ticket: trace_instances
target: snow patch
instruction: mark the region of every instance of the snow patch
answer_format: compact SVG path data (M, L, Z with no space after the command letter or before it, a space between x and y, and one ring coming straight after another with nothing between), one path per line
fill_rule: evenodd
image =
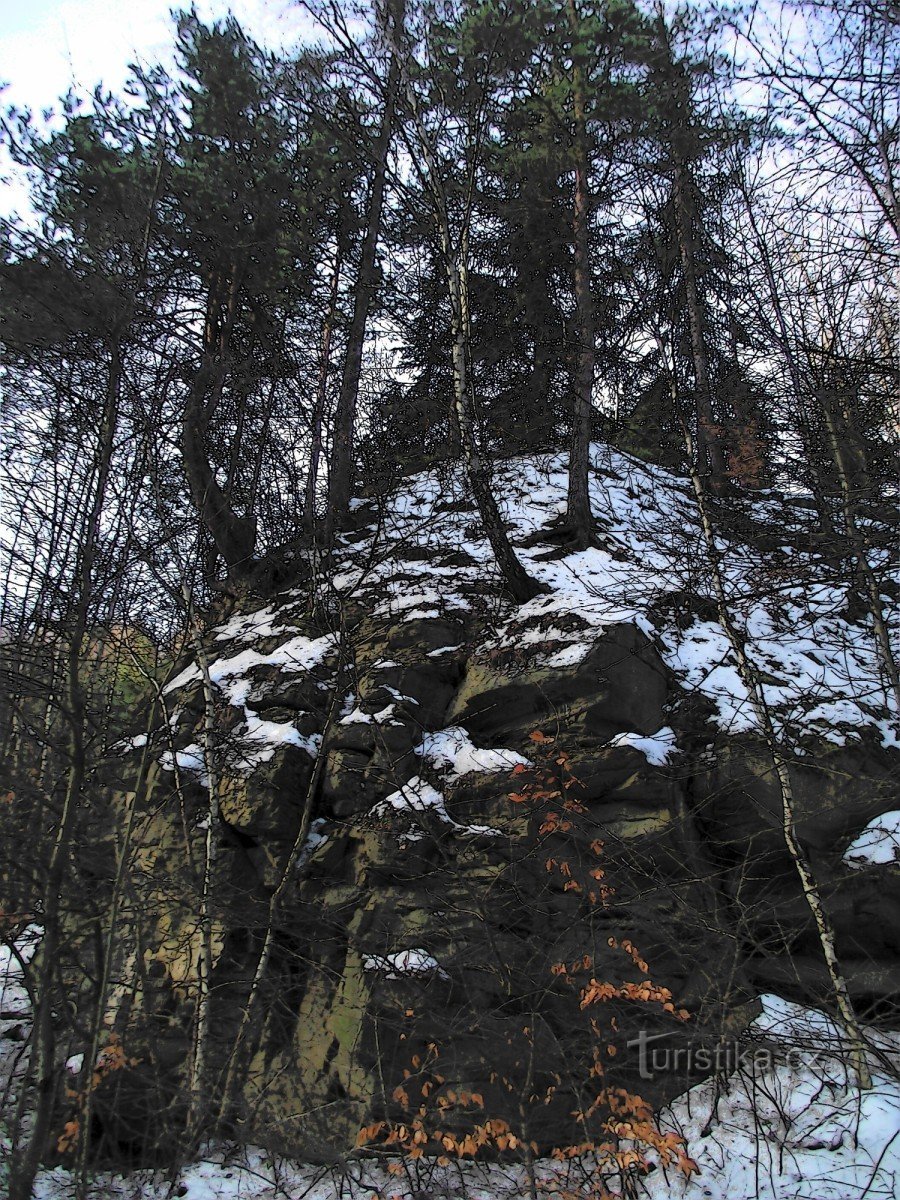
M848 846L841 861L852 869L859 869L874 865L883 865L900 862L900 810L893 810L873 819Z
M629 747L642 753L651 765L659 767L665 765L678 751L675 732L671 727L664 727L652 735L647 736L634 732L624 732L617 735L609 741L608 745L612 747Z
M434 957L422 948L412 948L384 956L368 955L363 958L363 965L365 970L381 972L386 980L395 980L405 976L434 976L447 979L447 974Z
M530 766L529 760L517 752L507 749L482 749L475 747L464 727L450 726L438 732L426 734L416 752L435 768L448 773L448 779L454 779L470 773L509 772L517 765Z

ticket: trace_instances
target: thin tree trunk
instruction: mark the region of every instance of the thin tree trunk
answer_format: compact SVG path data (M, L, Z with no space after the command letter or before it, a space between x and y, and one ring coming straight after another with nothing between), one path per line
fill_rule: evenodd
M877 579L869 561L867 540L856 516L856 492L852 479L852 471L846 460L842 431L838 429L832 405L820 391L819 404L825 423L831 456L838 474L841 497L844 533L864 582L877 650L894 702L896 712L900 716L900 672L893 652ZM802 397L799 371L789 344L787 325L782 309L774 273L765 243L758 230L749 200L746 196L748 211L766 276L779 328L781 347L788 361L798 409L809 423ZM830 532L830 516L823 496L817 493L816 497L824 532Z
M782 810L782 831L786 847L797 871L804 897L813 917L841 1021L850 1044L851 1056L860 1089L871 1087L865 1042L837 955L834 930L825 908L807 855L797 835L795 799L788 761L772 719L758 671L750 661L743 636L732 619L728 601L728 593L717 550L714 525L711 517L703 480L693 460L692 437L684 424L683 429L690 463L690 477L701 520L701 528L707 552L718 617L736 658L739 674L748 694L753 711L770 755L780 791Z
M706 345L703 314L698 285L693 226L694 215L686 166L676 151L674 155L674 194L678 243L685 286L694 373L699 467L701 473L709 473L710 485L717 492L725 482L725 463L718 427L714 418L708 356Z
M893 696L896 714L900 717L900 673L893 653L881 598L881 588L869 561L867 540L856 517L856 497L841 435L836 426L828 401L823 398L821 405L825 419L833 461L837 469L841 494L845 536L865 585L870 615L872 619L876 645L883 669Z
M336 313L341 265L341 250L337 247L329 292L328 308L322 326L321 351L319 377L312 419L309 469L306 482L303 515L303 528L311 534L315 524L316 502L319 468L323 442L323 430L334 323Z
M35 1176L49 1136L56 1088L54 1011L54 984L62 938L62 894L71 842L82 799L87 774L86 727L86 704L81 675L81 659L88 622L101 516L106 495L114 447L122 373L121 347L117 340L112 344L100 431L95 486L91 505L84 525L75 606L70 629L66 668L66 715L69 726L69 767L63 804L47 870L42 919L43 928L36 979L37 1004L32 1027L32 1054L23 1088L33 1078L35 1089L33 1122L27 1144L11 1170L9 1200L30 1200Z
M470 203L464 213L460 240L456 249L450 233L450 212L436 150L421 116L414 89L402 67L402 58L396 36L402 32L402 21L389 31L392 55L415 126L419 155L412 146L413 167L431 201L432 214L448 279L452 336L451 352L454 395L452 405L469 480L485 533L510 594L517 604L522 604L545 590L522 566L510 544L491 486L491 477L475 436L473 392L469 369L468 235L470 216ZM478 159L478 142L470 143L470 170ZM473 182L469 179L469 199Z
M114 960L119 910L133 836L135 817L145 789L152 759L151 736L156 723L159 702L155 701L150 706L146 727L146 738L134 792L129 801L110 905L108 912L97 1000L92 1022L90 1043L86 1060L89 1074L81 1114L81 1137L79 1148L77 1194L81 1199L88 1195L88 1171L91 1119L93 1104L93 1072L100 1050L100 1041L106 1014L106 1006Z
M239 1026L227 1064L219 1105L219 1120L226 1118L235 1101L247 1062L250 1038L263 994L263 987L271 958L282 904L287 889L297 885L297 867L308 837L320 783L327 759L326 742L340 707L341 697L339 682L344 660L342 645L336 669L337 673L322 734L322 739L305 795L299 827L278 883L270 899L263 943Z
M374 289L376 252L379 239L389 151L393 130L396 100L400 77L400 65L391 39L390 61L380 129L374 148L374 170L368 205L367 225L356 283L353 312L344 363L335 421L325 534L327 543L331 545L336 530L345 519L349 509L353 472L354 431L367 318ZM384 20L401 28L404 18L405 0L388 0Z
M454 407L470 484L487 537L510 594L517 603L523 603L540 593L542 586L527 573L512 548L491 485L489 471L479 448L474 427L469 367L468 324L468 289L464 263L460 263L454 255L449 242L449 229L443 221L442 239L447 267L452 319L452 351Z
M183 591L202 680L204 697L203 752L208 793L200 896L199 901L198 991L189 1081L189 1105L186 1126L188 1147L195 1142L201 1130L206 1114L204 1110L204 1084L206 1080L210 1030L211 980L213 965L213 891L219 832L219 785L215 736L215 693L209 670L209 660L202 638L201 630L192 612L192 599L188 586L184 582Z
M793 389L800 432L806 443L813 480L812 489L816 502L821 531L826 534L833 532L830 513L819 476L819 470L812 458L812 442L810 418L804 396L799 368L791 344L788 327L768 247L758 225L752 202L745 185L741 185L748 218L753 232L756 250L763 268L778 329L775 339L786 361Z
M489 470L479 448L474 425L474 401L470 371L470 319L467 264L470 211L467 207L457 249L453 246L447 198L432 140L421 118L416 96L407 76L401 72L406 97L416 128L421 164L413 152L414 166L431 201L432 212L447 274L451 314L452 340L453 409L469 481L485 532L511 597L518 603L523 603L545 590L523 567L511 545L492 490ZM395 62L401 62L395 40L392 45ZM477 157L477 149L472 156L473 163Z
M591 285L589 236L590 199L588 177L588 156L583 73L576 60L572 76L575 150L575 185L572 215L572 230L574 253L574 286L578 339L571 425L567 506L567 522L572 528L576 540L582 547L596 543L594 524L589 495L589 453L592 419L592 405L595 365L595 335ZM575 0L568 0L569 25L574 39L578 32L579 20Z

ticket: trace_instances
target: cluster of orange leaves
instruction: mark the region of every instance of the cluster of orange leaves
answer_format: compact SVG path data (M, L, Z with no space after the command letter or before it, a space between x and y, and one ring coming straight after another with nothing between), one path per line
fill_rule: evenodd
M138 1059L127 1056L118 1034L113 1031L108 1035L106 1045L99 1051L90 1079L82 1090L65 1089L67 1098L75 1102L75 1113L65 1124L57 1142L57 1151L61 1154L71 1153L76 1149L81 1135L82 1116L89 1093L98 1087L105 1077L117 1071L138 1064Z
M411 1113L408 1119L396 1124L380 1121L364 1127L359 1132L356 1145L361 1146L377 1141L385 1147L395 1147L411 1159L421 1158L428 1148L439 1152L437 1163L448 1166L453 1154L458 1159L475 1156L486 1146L500 1151L515 1150L524 1144L502 1118L489 1118L475 1123L462 1135L437 1127L429 1128L429 1099L434 1089L445 1084L445 1077L436 1072L430 1072L420 1086L421 1102L413 1113L408 1089L413 1073L406 1068L403 1073L408 1086L400 1085L393 1091L393 1099ZM480 1093L447 1087L435 1097L436 1117L440 1120L461 1109L484 1110L484 1098ZM439 1051L436 1043L429 1043L427 1066L438 1058ZM410 1062L417 1071L424 1067L420 1056L415 1055Z
M460 1109L485 1109L482 1094L449 1088L431 1096L447 1082L442 1075L430 1070L440 1053L432 1041L425 1063L418 1054L410 1060L419 1077L429 1074L420 1085L421 1102L415 1109L408 1090L413 1072L404 1070L405 1083L394 1089L393 1099L411 1115L399 1124L381 1120L359 1130L358 1147L377 1142L386 1147L394 1147L409 1158L420 1158L429 1150L438 1152L438 1164L448 1165L453 1154L458 1159L473 1157L486 1146L499 1151L526 1149L537 1155L540 1147L519 1137L501 1117L479 1120L461 1135L436 1126L429 1129L429 1118L440 1121ZM674 1133L662 1133L656 1125L651 1106L639 1096L621 1088L601 1087L588 1109L571 1114L585 1127L601 1110L607 1114L597 1131L600 1136L551 1151L557 1161L593 1156L601 1169L615 1168L622 1175L648 1167L645 1151L652 1149L663 1166L674 1165L688 1177L699 1169L686 1152L683 1138ZM543 837L569 834L587 808L567 792L578 783L565 752L555 751L553 767L515 766L511 775L522 778L521 790L509 794L512 803L547 804L538 833ZM670 990L646 980L615 985L592 977L580 990L579 1011L612 999L658 1004L677 1019L688 1020L688 1011L676 1008ZM589 902L607 904L615 889L604 882L605 871L597 864L587 873L599 886L587 888ZM575 985L577 973L593 970L593 959L586 954L570 967L561 962L550 968L553 975ZM573 876L567 860L549 856L545 863L547 871L557 870L566 880L563 890L584 894L586 889ZM624 951L644 976L649 973L648 965L630 939L608 938L609 947ZM555 739L536 730L528 736L541 750L552 745ZM584 1200L585 1192L556 1188L558 1200ZM605 1075L599 1049L595 1047L593 1077ZM595 838L589 846L598 860L604 852L604 841ZM590 1195L598 1200L609 1197L600 1179ZM388 1169L398 1175L403 1166L393 1162ZM599 1025L591 1018L592 1032L600 1038ZM612 1043L604 1048L611 1058L617 1051ZM556 1088L549 1087L545 1102L549 1103ZM429 1099L437 1112L430 1113ZM618 1029L614 1016L610 1027ZM509 1091L513 1084L503 1079Z
M581 785L572 769L569 755L563 750L553 752L553 764L542 767L529 767L519 763L511 772L513 777L524 777L522 789L508 795L513 803L537 806L547 801L556 807L548 807L542 815L539 836L563 835L572 831L577 817L587 812L586 806L568 793L572 788ZM547 872L557 871L565 880L563 891L586 896L590 903L607 906L615 889L605 882L605 870L597 864L587 872L594 885L584 884L573 877L570 862L550 856L544 861ZM552 746L555 739L535 729L528 737L540 748ZM599 838L590 843L591 852L599 859L602 855L605 845Z

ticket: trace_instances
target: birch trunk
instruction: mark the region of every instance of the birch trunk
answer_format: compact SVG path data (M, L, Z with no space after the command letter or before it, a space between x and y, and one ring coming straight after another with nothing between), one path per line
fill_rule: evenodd
M788 761L769 709L758 672L748 655L744 638L731 616L726 585L715 540L715 531L701 475L694 464L690 433L685 429L692 485L701 519L701 527L708 558L718 617L735 656L740 677L748 693L751 706L769 752L778 784L781 799L783 835L786 847L796 869L804 897L813 917L839 1015L849 1043L852 1062L861 1090L871 1087L865 1042L837 955L834 931L805 851L797 836L795 799Z
M192 612L192 600L188 587L184 583L183 590L191 624L192 637L200 669L204 698L204 713L202 739L208 796L199 902L199 928L197 994L193 1041L188 1082L188 1112L186 1124L187 1145L192 1146L200 1134L207 1114L204 1098L209 1050L211 995L211 979L213 967L213 889L215 876L219 819L219 783L217 765L218 758L215 737L215 692L209 669L209 659L202 641L201 629Z

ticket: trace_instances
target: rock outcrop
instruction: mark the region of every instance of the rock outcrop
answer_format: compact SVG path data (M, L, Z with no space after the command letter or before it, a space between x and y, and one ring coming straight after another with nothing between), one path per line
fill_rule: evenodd
M599 1086L638 1092L654 1103L686 1086L683 1069L646 1072L633 1043L640 1035L715 1044L745 1022L761 991L828 1007L831 997L816 931L784 841L780 794L735 655L718 618L714 582L692 491L686 480L598 445L589 482L601 547L568 551L552 540L569 484L564 453L494 463L496 485L516 550L547 590L517 609L503 600L493 557L479 527L459 463L407 478L389 500L354 507L354 523L321 575L261 612L238 612L207 636L208 688L193 656L176 672L122 760L129 793L114 795L110 864L123 852L128 868L117 925L120 987L111 1016L135 1067L111 1075L96 1100L98 1124L107 1139L141 1148L162 1145L182 1118L191 1076L212 1113L247 1137L311 1158L345 1154L362 1126L416 1112L424 1089L446 1123L461 1119L459 1095L478 1096L482 1111L526 1132L541 1146L582 1140L576 1114ZM869 818L896 807L898 748L880 655L852 587L821 568L805 509L769 493L735 499L747 537L731 522L717 543L718 567L770 715L791 758L799 832L832 919L851 994L864 1017L897 1020L900 867L890 860L855 871L841 856ZM211 960L206 1003L201 1003L203 949ZM199 1056L197 1012L206 1012Z
M778 794L764 750L750 733L730 738L708 723L709 705L683 691L648 636L631 623L610 624L574 653L532 634L494 646L471 613L381 622L362 611L339 632L307 623L288 605L282 632L247 647L246 634L214 644L220 772L213 846L210 1089L222 1088L272 913L271 898L289 869L251 1028L242 1032L249 1052L229 1116L252 1140L313 1159L346 1154L362 1126L397 1111L396 1089L429 1069L445 1091L478 1093L486 1110L516 1122L533 1105L530 1132L543 1146L579 1140L574 1117L592 1068L599 1030L586 1025L579 990L592 977L620 989L650 980L691 1016L679 1025L661 1002L613 998L601 1008L606 1080L657 1101L684 1089L678 1069L647 1080L631 1043L641 1031L712 1042L745 1024L758 991L775 990L810 1003L828 1003L828 987L812 923L783 842ZM142 796L124 952L139 962L139 988L118 996L117 1025L138 1066L112 1081L96 1108L108 1138L158 1144L180 1111L191 1047L201 938L198 892L209 814L209 793L198 751L205 735L202 679L190 666L166 691L172 710L158 727L149 784ZM888 803L896 756L872 746L816 747L794 765L801 833L822 883L855 1000L872 1015L895 1014L900 868L851 873L839 860L848 838ZM307 804L313 818L304 846L295 846ZM297 656L277 661L288 630ZM559 971L581 962L583 976Z

